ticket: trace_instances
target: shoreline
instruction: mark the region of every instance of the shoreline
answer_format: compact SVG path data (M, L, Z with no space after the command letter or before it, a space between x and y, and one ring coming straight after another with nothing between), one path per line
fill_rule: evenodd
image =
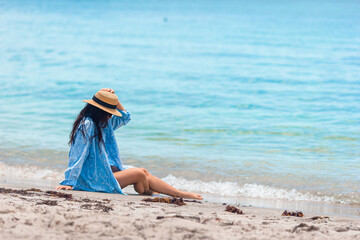
M156 169L148 167L148 170L171 185L181 190L200 193L207 196L211 201L235 203L240 202L244 204L268 208L281 208L302 209L321 214L332 214L360 216L360 213L356 213L356 208L360 208L360 193L351 189L347 189L348 193L341 193L345 191L332 192L325 189L322 191L309 190L310 186L304 185L303 187L285 186L279 186L270 182L259 183L245 180L241 182L233 181L228 181L221 178L217 180L210 178L195 178L184 175L180 172L174 175L171 172L161 173L156 172ZM15 183L22 186L28 182L34 185L49 187L55 186L63 178L66 167L57 167L34 164L22 164L12 163L10 158L5 161L0 161L0 183L4 182ZM48 162L48 158L42 160ZM0 154L0 158L5 157Z
M360 218L360 205L356 204L344 204L340 203L324 202L301 200L297 200L271 199L244 197L239 196L233 197L224 196L206 193L201 193L205 201L220 204L224 203L234 205L240 204L240 205L258 208L275 210L279 210L304 211L312 214L329 215L335 216ZM5 180L0 178L0 187L7 187L19 189L24 188L41 188L50 190L54 190L58 183L57 181L33 180L26 179L22 180L9 179ZM124 189L124 193L132 195L138 195L131 185Z
M360 205L356 204L345 204L328 202L324 202L301 200L295 201L280 199L272 199L254 198L237 196L233 197L224 196L206 193L201 193L205 201L220 204L224 203L234 205L240 204L240 205L258 208L276 210L304 211L312 214L329 215L335 216L360 218ZM55 186L59 183L55 181L33 180L18 180L13 179L4 181L0 177L0 187L4 187L7 186L11 188L42 188L44 189L55 190ZM124 189L124 193L132 195L138 195L131 185Z
M220 203L236 204L238 203L242 205L248 206L252 206L256 208L259 208L275 210L283 210L285 209L293 211L304 211L313 214L327 215L343 217L347 217L360 218L360 206L356 205L335 203L308 201L303 200L303 201L278 200L270 199L250 198L242 197L227 197L204 195L209 202Z
M197 202L186 202L186 206L179 206L171 204L147 202L141 201L150 196L132 195L125 195L76 191L56 191L61 194L71 194L71 199L49 195L46 191L54 191L52 188L40 187L35 191L30 191L23 195L15 192L29 187L1 183L0 188L4 188L13 193L0 192L0 238L5 239L22 239L27 238L50 239L173 239L277 239L282 238L305 239L353 239L360 236L360 223L359 218L333 215L319 215L303 211L305 217L281 216L284 210L253 207L251 206L237 205L245 214L238 214L225 212L226 205L219 203L205 201ZM319 217L313 221L312 217Z

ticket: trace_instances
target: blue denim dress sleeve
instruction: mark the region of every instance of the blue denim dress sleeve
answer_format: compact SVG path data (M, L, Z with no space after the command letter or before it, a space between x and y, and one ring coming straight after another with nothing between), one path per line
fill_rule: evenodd
M70 147L69 158L69 166L65 173L65 180L60 183L62 185L72 185L74 190L94 191L98 192L117 193L123 193L119 184L113 174L110 166L109 157L118 158L117 162L120 169L122 169L122 164L120 160L120 156L113 156L113 154L118 155L118 151L112 128L110 124L105 128L103 130L103 136L104 144L99 142L96 133L96 129L91 119L87 118L80 125L75 136L75 140ZM81 128L86 131L85 138L81 132Z
M111 119L110 117L109 123L110 122L112 126L114 131L120 127L127 124L131 119L131 113L128 111L117 110L122 114L122 117L120 117L113 115Z

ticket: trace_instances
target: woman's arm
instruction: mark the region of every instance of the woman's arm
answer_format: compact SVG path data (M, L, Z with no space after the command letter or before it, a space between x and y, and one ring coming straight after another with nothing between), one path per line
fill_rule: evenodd
M114 115L109 121L111 123L113 130L115 130L122 126L127 124L131 119L131 115L130 112L128 112L120 102L118 99L117 108L120 112L123 115L120 117ZM105 91L116 94L115 93L115 91L113 89L109 88L104 88L99 91Z
M117 109L122 111L126 111L122 104L121 104L119 100L118 99L117 108Z
M126 111L122 104L121 104L119 100L118 99L117 108L117 109L122 111ZM116 94L114 93L116 92L112 89L110 88L104 88L99 91L106 91L112 93Z
M118 104L117 102L116 108L122 111L126 111L124 107L119 100L118 98ZM100 90L100 91L104 91L114 93L115 95L115 93L114 89L110 88L103 88L101 89Z

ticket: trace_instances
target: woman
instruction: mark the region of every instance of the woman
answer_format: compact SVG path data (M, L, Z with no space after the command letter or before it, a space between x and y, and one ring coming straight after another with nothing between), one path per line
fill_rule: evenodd
M56 189L61 190L75 190L96 191L114 193L122 193L121 189L134 184L134 188L138 193L150 195L154 192L160 193L176 197L195 199L203 199L200 195L194 193L179 191L151 174L145 168L139 168L123 165L121 162L114 134L114 130L126 124L130 121L130 113L125 110L112 89L106 88L97 92L91 100L84 100L87 104L82 110L75 121L70 136L69 166L65 173L65 178Z

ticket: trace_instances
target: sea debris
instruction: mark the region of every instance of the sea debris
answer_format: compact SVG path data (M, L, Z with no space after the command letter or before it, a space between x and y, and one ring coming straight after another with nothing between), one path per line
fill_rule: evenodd
M32 189L28 189L24 190L26 191L29 192L27 191L38 192L42 192L42 190L35 188L30 188Z
M99 210L103 210L101 211L105 212L113 211L113 208L109 206L102 204L99 203L95 205L95 209Z
M36 205L45 205L54 206L58 205L57 202L58 201L52 200L42 200L42 202L37 202Z
M93 203L101 204L106 203L110 203L110 200L106 199L102 199L101 201L87 198L81 198L78 200L74 200L77 202Z
M84 204L80 206L82 209L93 210L91 209L99 210L103 210L101 211L105 212L113 211L113 208L109 206L105 205L101 203L97 203L95 204Z
M81 202L97 202L99 201L88 199L90 198L80 198L82 199L76 201Z
M313 220L324 219L328 219L329 221L329 217L325 216L315 216L308 219Z
M82 198L78 200L77 199L73 201L87 203L80 206L83 209L91 210L93 209L97 210L101 210L104 212L108 212L113 210L113 208L104 204L104 203L108 203L111 201L107 199L102 199L102 201L95 200L87 198Z
M201 218L200 220L200 217L196 216L188 216L177 214L176 215L166 216L157 216L156 219L159 220L166 218L179 218L187 220L195 221L196 222L200 222Z
M292 231L292 233L297 232L298 232L298 228L300 230L308 231L307 232L315 231L319 230L319 228L315 226L310 226L304 223L300 223L300 224L294 227Z
M203 204L202 203L201 201L193 200L184 200L184 202L191 202Z
M24 189L18 190L13 189L9 188L0 188L0 193L5 194L16 194L20 195L25 196L40 195L36 193L32 193L34 192L34 188L25 190Z
M186 204L182 198L178 198L172 197L174 198L168 197L157 197L153 198L146 198L141 201L150 202L158 202L162 203L175 204L179 206L181 206L186 205Z
M335 231L338 232L346 232L350 230L350 227L348 226L344 227L339 227L335 228Z
M285 210L282 214L282 216L289 216L302 217L305 215L300 211L293 212Z
M80 207L84 209L91 210L92 209L92 205L90 204L84 204L80 206Z
M68 194L60 192L54 191L46 191L46 194L50 196L62 198L65 198L67 200L71 200L73 199L72 194Z
M225 211L239 214L244 214L242 210L234 206L228 205L227 204Z

